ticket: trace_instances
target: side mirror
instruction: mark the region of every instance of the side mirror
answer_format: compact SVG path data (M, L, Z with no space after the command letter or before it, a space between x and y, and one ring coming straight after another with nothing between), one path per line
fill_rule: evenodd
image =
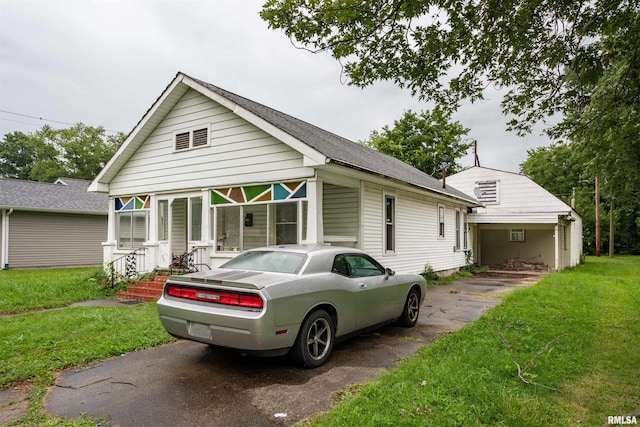
M390 268L386 268L385 271L386 276L388 277L393 276L395 275L395 271Z

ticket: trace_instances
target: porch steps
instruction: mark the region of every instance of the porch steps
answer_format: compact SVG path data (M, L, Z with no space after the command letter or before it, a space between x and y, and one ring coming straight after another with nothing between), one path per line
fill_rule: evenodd
M156 301L161 297L164 285L168 278L168 276L156 275L153 280L137 281L134 285L128 286L127 290L122 292L117 292L115 296L119 299L124 300L134 300L147 302L152 301Z

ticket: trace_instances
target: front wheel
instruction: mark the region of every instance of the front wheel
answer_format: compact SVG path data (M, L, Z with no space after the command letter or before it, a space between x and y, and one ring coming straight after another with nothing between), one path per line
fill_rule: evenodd
M292 357L295 363L301 366L312 368L320 366L327 361L332 351L334 336L334 323L332 318L325 310L319 310L312 313L304 322L300 330L292 351Z
M419 291L414 286L409 292L407 296L402 314L399 319L399 323L403 326L408 327L413 327L417 322L419 314L420 306L420 296Z

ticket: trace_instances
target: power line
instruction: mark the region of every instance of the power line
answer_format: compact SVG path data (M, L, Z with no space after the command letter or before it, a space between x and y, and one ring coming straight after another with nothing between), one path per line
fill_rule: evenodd
M73 126L76 124L72 123L44 118L10 111L4 110L0 110L3 113L10 114L22 117L34 119L48 122ZM0 119L14 122L32 125L38 125L33 123L24 122L0 117ZM120 133L120 131L105 129L105 132L114 133Z

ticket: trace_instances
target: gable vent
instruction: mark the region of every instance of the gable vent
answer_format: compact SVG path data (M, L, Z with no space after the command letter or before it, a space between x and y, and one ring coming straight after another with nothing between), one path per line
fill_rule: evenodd
M207 135L208 133L206 128L203 129L193 130L193 145L194 147L207 145L208 140Z
M474 189L474 193L478 201L485 204L495 204L499 203L498 181L484 181L482 182L476 182Z
M185 133L176 134L175 139L175 148L176 150L180 150L189 148L189 132L183 132Z

